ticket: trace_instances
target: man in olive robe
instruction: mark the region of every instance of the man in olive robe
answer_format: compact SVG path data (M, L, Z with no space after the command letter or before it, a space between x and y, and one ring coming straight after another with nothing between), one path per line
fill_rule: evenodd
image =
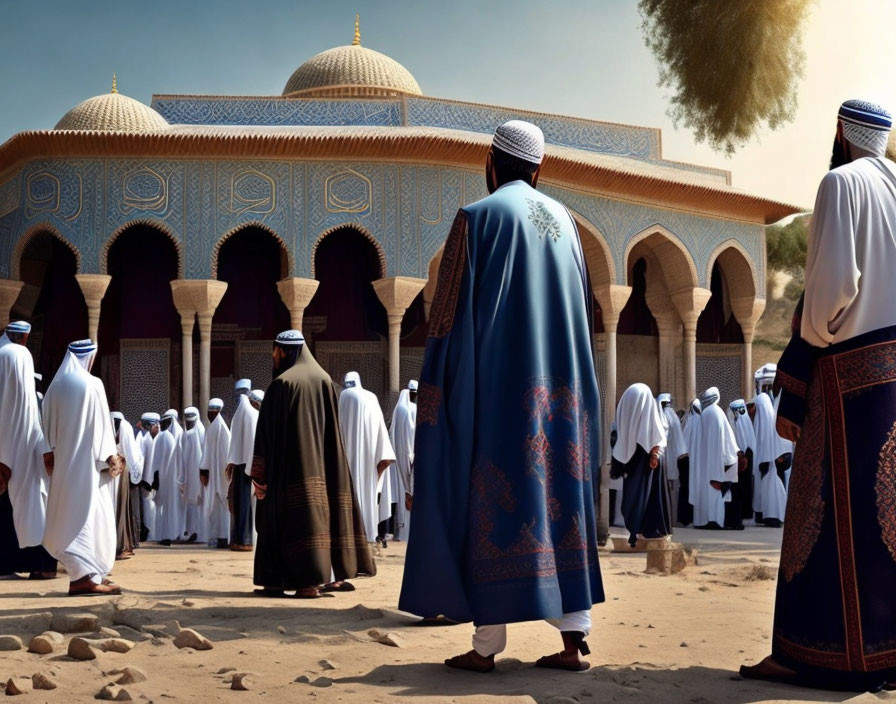
M268 388L258 417L251 474L257 497L256 525L258 534L255 556L254 583L260 587L255 593L265 596L280 597L287 591L295 591L298 598L318 598L323 591L351 591L354 587L344 581L361 573L374 576L376 569L369 548L340 433L336 387L305 346L301 332L290 330L279 334L274 345L274 380Z

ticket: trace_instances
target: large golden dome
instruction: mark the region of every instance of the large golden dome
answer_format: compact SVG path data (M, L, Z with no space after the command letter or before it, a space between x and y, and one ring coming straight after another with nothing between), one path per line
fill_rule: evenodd
M374 96L422 95L419 85L410 72L398 62L383 54L360 45L360 33L356 22L355 38L352 45L336 47L320 53L309 59L292 74L283 91L283 96L296 97Z
M157 112L147 105L119 93L113 83L113 92L88 99L71 109L55 126L55 130L77 130L110 131L140 133L160 131L169 127L169 123Z

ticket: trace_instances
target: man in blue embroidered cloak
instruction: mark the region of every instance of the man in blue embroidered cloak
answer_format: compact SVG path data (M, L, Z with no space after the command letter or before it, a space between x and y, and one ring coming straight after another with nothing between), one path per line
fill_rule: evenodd
M592 485L601 459L599 440L600 402L592 351L592 294L576 225L564 206L535 190L544 150L542 130L526 122L512 121L497 128L485 168L490 196L459 211L444 247L419 390L415 454L415 493L400 609L428 618L443 617L476 624L472 651L445 661L451 667L483 672L494 670L494 657L506 648L506 623L546 619L562 632L563 651L540 659L538 666L570 670L588 669L578 654L586 654L592 604L605 601L598 561Z
M805 291L794 318L793 336L779 363L775 385L778 398L777 432L796 443L784 527L771 656L752 668L741 668L745 676L839 689L874 690L896 683L896 378L896 214L896 165L884 158L891 125L890 113L864 101L849 101L841 105L831 169L821 182L809 232Z

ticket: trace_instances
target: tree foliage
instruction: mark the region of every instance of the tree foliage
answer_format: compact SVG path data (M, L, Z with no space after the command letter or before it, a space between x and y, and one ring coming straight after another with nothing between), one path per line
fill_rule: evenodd
M803 74L804 58L801 29L812 0L639 0L646 45L653 51L660 69L659 85L673 90L669 114L674 122L693 130L697 141L706 141L715 149L730 154L752 137L765 124L773 129L793 119L797 103L797 83Z
M807 252L808 216L794 218L789 224L782 226L771 226L766 228L767 265L769 269L786 272L796 276L801 274L805 266Z

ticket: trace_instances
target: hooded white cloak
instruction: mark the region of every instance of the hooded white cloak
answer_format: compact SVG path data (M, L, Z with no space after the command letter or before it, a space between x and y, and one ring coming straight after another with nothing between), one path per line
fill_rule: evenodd
M390 510L384 517L378 502L378 493L381 487L385 495L389 486L386 474L378 478L377 467L383 461L394 462L396 458L378 401L374 394L362 388L359 375L351 371L345 378L346 386L339 397L339 417L341 432L364 525L369 541L375 541L378 533L378 523L389 516Z
M616 414L617 440L612 453L613 458L624 464L629 463L638 445L648 453L655 447L665 448L667 443L666 431L658 410L657 404L649 388L645 384L637 383L629 387L623 394L617 406Z
M413 476L414 446L417 404L410 401L410 390L403 389L393 413L390 431L390 440L396 456L396 462L390 469L396 479L396 490L392 499L397 505L397 514L395 518L395 539L407 541L411 514L405 506L405 494L413 495Z
M55 456L55 466L50 480L46 526L43 543L49 553L63 564L72 583L90 574L94 583L100 583L111 570L115 559L117 536L115 512L111 491L111 481L106 460L117 453L110 413L102 381L88 373L90 357L79 357L69 351L46 393L43 405L43 422L46 439Z
M208 540L229 539L230 525L230 514L227 501L228 486L225 475L225 469L228 464L230 449L231 433L222 415L219 413L206 432L203 453L199 466L201 470L208 470L209 474L208 484L205 488L203 504L204 521L207 527Z
M156 514L154 536L156 540L176 540L180 538L184 530L183 500L181 495L180 474L180 459L178 451L178 443L174 433L174 422L168 428L159 432L153 444L153 456L152 461L153 475L158 474L158 488L155 493Z
M44 535L49 478L44 469L43 454L49 451L42 428L36 393L32 356L28 349L20 344L8 343L0 349L0 439L0 462L11 469L8 491L13 510L13 520L20 548L41 545Z
M759 490L754 490L754 494L758 494L758 504L754 499L754 510L761 512L764 518L784 520L787 496L785 487L776 470L775 461L780 455L780 439L775 428L776 418L771 397L766 393L760 393L753 400L756 410L753 422L756 439L756 448L754 452L755 479ZM770 467L763 478L759 472L759 465L763 463L768 463Z
M180 443L180 463L181 479L180 483L183 487L183 497L186 505L185 528L184 534L189 536L195 533L200 541L206 541L205 521L200 520L200 508L202 500L203 489L200 479L200 463L202 456L205 431L198 419L193 428L184 431Z
M714 522L720 526L724 525L725 503L731 500L730 492L722 492L713 488L709 482L737 482L738 449L733 431L718 403L714 401L702 409L699 426L699 440L695 448L689 452L691 471L689 486L689 501L694 508L694 526L701 526ZM726 473L725 467L735 465Z

